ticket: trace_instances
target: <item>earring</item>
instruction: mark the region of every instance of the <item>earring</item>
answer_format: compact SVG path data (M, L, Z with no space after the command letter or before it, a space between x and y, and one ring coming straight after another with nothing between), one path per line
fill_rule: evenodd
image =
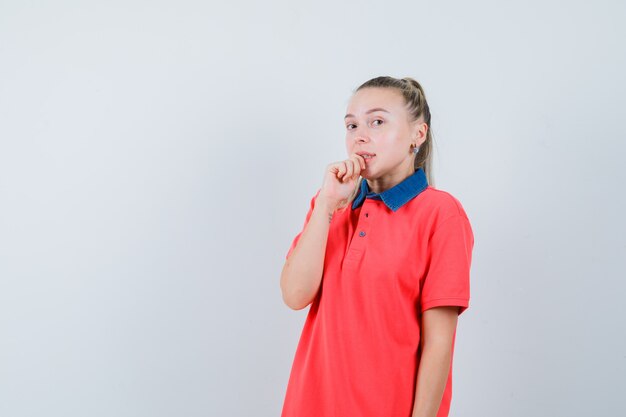
M412 145L413 149L413 153L416 154L418 153L419 149L419 147L418 146Z

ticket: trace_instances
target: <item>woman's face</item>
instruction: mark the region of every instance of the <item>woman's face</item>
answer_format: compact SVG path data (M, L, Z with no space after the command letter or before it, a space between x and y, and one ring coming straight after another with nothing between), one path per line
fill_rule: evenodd
M366 159L366 168L361 173L362 178L373 179L389 175L393 177L406 175L412 173L414 157L411 146L412 142L418 145L423 141L416 141L419 126L415 123L409 123L408 114L401 93L389 88L376 88L370 87L359 90L354 94L349 102L345 119L346 135L346 148L349 157L355 153L366 152L376 154L372 159Z

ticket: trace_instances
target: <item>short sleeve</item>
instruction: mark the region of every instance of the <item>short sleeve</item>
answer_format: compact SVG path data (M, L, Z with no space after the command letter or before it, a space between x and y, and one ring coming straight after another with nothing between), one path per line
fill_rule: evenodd
M470 289L470 270L474 241L473 232L468 218L463 213L447 219L437 227L432 236L429 243L428 267L421 283L420 300L420 313L430 308L440 306L459 306L459 316L469 307Z
M289 249L286 255L286 260L290 256L296 245L305 228L309 221L313 211L315 203L315 201L321 190L321 187L311 199L309 209L302 227L300 232L295 236Z

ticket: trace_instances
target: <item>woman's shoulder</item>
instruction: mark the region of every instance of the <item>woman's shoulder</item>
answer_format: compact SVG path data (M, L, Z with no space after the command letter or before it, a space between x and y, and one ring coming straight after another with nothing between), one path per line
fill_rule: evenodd
M424 192L421 200L434 215L439 221L459 215L467 218L467 214L460 200L450 192L428 185Z

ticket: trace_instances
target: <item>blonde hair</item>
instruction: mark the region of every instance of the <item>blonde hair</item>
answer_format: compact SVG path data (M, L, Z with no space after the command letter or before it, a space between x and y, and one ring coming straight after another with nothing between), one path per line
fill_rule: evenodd
M352 92L353 94L364 88L386 88L395 89L403 95L409 115L410 122L416 121L421 118L428 126L426 137L425 141L419 146L419 150L414 159L414 170L421 168L424 170L429 185L434 186L434 179L432 173L432 152L433 140L431 124L431 115L424 90L420 83L413 78L407 77L400 79L388 76L380 76L371 79L362 84ZM360 177L352 193L344 205L342 203L341 208L351 205L352 202L357 196L364 178Z

